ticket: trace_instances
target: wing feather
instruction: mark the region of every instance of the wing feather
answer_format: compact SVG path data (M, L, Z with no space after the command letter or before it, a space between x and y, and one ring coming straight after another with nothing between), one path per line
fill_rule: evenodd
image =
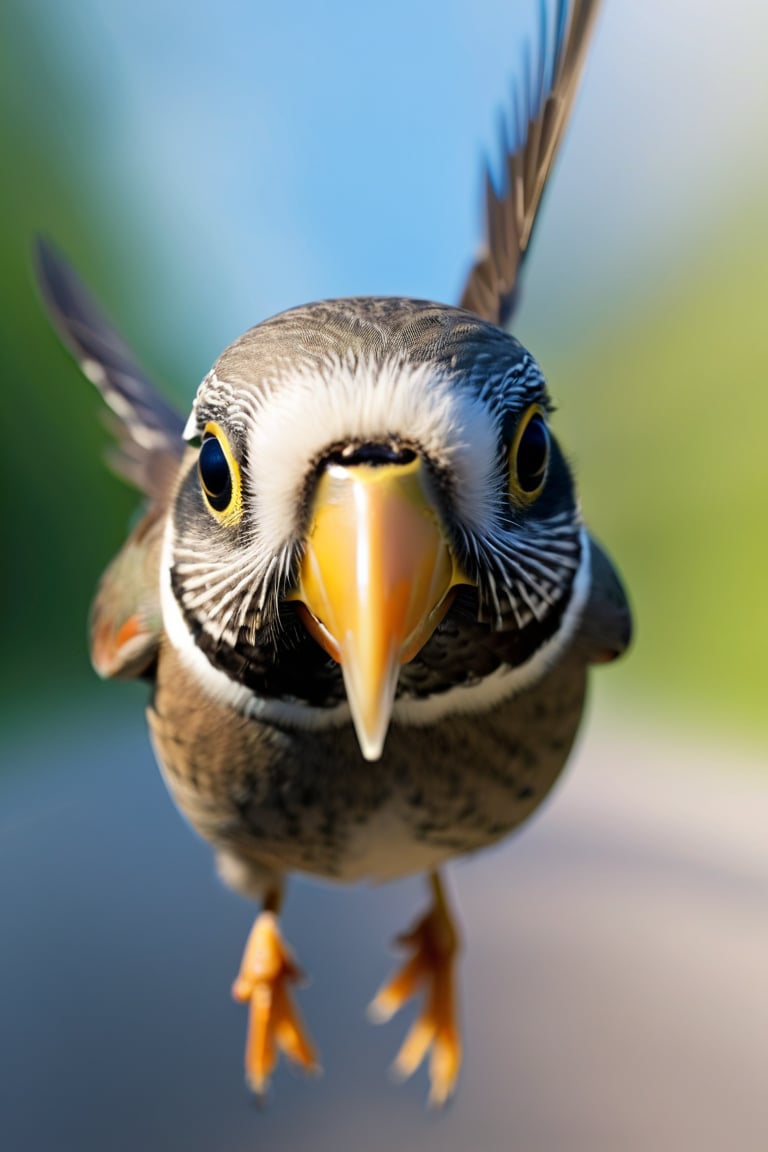
M513 141L509 143L510 123L505 119L499 136L505 177L498 190L488 167L486 171L485 246L470 272L460 301L461 306L502 327L511 320L519 295L519 275L531 238L541 198L571 113L600 0L558 0L552 51L548 62L548 4L540 0L540 53L534 82L529 50L524 53L522 92L513 96L511 122Z
M619 574L609 556L594 538L590 536L591 562L591 584L589 598L573 642L590 663L603 663L613 660L625 652L631 642L633 629L632 614L627 595Z
M162 395L138 365L131 351L102 312L70 265L49 242L38 239L36 253L37 279L45 306L61 339L74 356L83 372L99 390L115 418L111 423L118 442L118 448L109 455L116 470L156 502L164 500L184 449L183 438L184 418Z

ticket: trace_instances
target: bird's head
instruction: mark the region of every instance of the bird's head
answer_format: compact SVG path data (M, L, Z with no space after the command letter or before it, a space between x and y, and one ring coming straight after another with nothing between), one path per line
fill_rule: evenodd
M550 405L541 371L522 346L504 332L462 310L409 300L357 299L328 302L292 310L254 327L224 352L199 389L186 432L191 444L178 482L166 539L166 622L173 642L192 653L215 691L235 697L253 714L300 722L348 704L364 757L380 757L393 707L436 707L458 689L474 690L500 669L524 682L539 672L567 643L576 615L583 554L581 524L570 470L548 426Z

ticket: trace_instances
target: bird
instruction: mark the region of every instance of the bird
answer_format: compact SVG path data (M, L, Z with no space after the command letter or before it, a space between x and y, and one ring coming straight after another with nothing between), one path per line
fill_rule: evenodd
M417 873L428 880L429 904L398 941L404 960L371 1001L371 1017L386 1021L416 996L422 1006L395 1059L403 1077L427 1061L432 1104L441 1105L456 1091L463 1050L458 993L461 934L444 879L446 863L499 842L543 802L567 761L582 717L589 666L615 659L627 649L633 628L626 591L608 554L584 526L572 468L552 429L553 404L538 362L509 331L540 200L571 112L597 13L597 0L558 0L552 20L542 2L538 64L530 65L501 133L502 181L486 170L485 244L472 266L458 306L397 297L361 297L313 302L260 321L225 349L200 384L188 416L167 402L54 244L38 240L37 272L42 298L56 329L110 409L117 439L112 466L145 495L144 512L102 577L90 615L92 664L102 677L148 680L152 688L146 716L157 762L177 807L212 848L223 881L260 905L231 991L249 1009L244 1072L253 1092L264 1095L281 1054L308 1073L320 1068L319 1054L297 1004L303 971L280 927L287 878L303 874L337 883L382 882Z

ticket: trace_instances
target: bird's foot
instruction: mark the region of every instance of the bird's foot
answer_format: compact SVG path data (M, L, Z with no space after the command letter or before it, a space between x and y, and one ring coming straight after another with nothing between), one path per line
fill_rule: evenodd
M245 948L239 974L233 985L232 994L237 1001L250 1004L249 1026L245 1057L246 1078L253 1091L260 1096L264 1094L280 1052L308 1072L318 1072L320 1067L315 1050L291 996L290 985L302 980L302 973L280 933L277 917L272 911L264 911L256 919Z
M383 985L370 1005L369 1014L377 1022L387 1021L409 1000L421 990L424 994L424 1004L421 1013L410 1030L394 1062L393 1069L398 1077L406 1078L416 1070L429 1051L430 1055L430 1105L442 1106L454 1091L460 1068L462 1055L461 1035L457 1020L455 977L455 958L460 945L459 936L445 899L438 877L433 876L435 898L432 907L408 932L397 938L397 944L407 949L411 955L393 977Z

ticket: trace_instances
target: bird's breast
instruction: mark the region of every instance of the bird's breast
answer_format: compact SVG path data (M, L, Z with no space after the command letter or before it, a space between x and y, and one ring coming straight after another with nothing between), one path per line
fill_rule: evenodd
M257 861L277 872L299 871L342 881L385 880L431 869L446 860L498 841L532 812L548 792L565 763L577 729L583 705L585 675L583 666L564 661L536 686L482 713L451 713L430 724L392 723L381 760L371 763L363 759L351 724L312 731L257 721L210 697L169 646L161 652L155 698L148 714L153 742L163 774L175 801L196 829L217 848Z

